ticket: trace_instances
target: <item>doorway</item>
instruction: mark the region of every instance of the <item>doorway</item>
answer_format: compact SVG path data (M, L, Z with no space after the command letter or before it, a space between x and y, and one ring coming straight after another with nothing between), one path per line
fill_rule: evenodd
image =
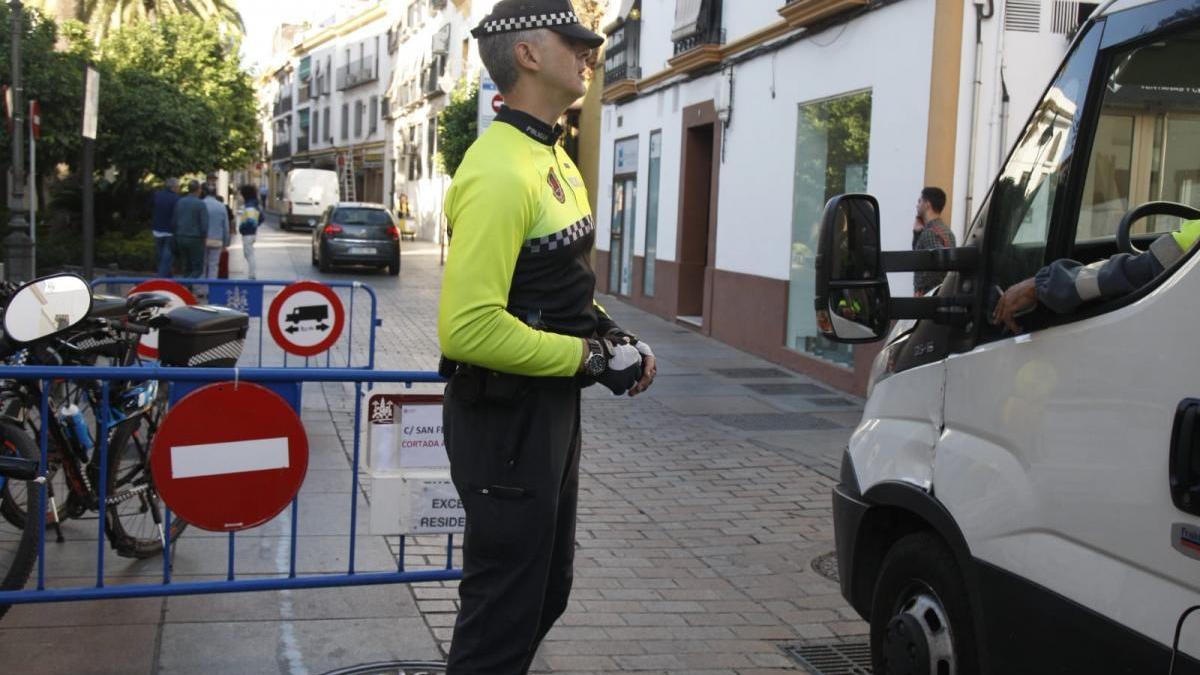
M680 209L679 224L680 230L677 257L679 268L677 307L677 321L703 328L706 333L710 330L706 320L707 310L711 302L711 277L714 263L716 198L718 179L715 159L719 150L716 112L712 101L684 108L683 125Z

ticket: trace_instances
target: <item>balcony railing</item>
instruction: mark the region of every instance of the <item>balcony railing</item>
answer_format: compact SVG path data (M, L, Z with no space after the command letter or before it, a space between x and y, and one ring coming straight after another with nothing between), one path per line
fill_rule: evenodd
M307 102L311 99L312 84L312 80L309 80L301 85L298 89L297 101L297 105L303 104Z
M277 117L289 113L293 107L293 101L291 96L287 95L276 100L273 114Z
M724 40L724 31L719 24L714 26L710 26L700 31L679 40L674 41L674 49L673 54L676 56L693 49L701 46L710 44L715 45L723 44Z
M290 141L286 143L283 143L274 145L271 155L272 159L277 160L288 159L291 155Z
M301 132L302 135L298 136L296 140L296 152L299 153L307 152L309 149L309 145L308 130L304 128Z
M624 80L637 80L641 79L641 71L640 67L623 64L612 68L605 68L605 83L615 83Z
M359 60L338 69L337 74L337 90L344 90L376 81L378 76L373 58Z

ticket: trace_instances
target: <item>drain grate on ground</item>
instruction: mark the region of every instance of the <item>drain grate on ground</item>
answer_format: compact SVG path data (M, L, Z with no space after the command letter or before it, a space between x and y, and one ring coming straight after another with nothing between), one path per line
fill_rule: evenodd
M712 369L712 372L725 377L735 379L755 379L778 378L791 378L791 374L776 368L727 368L723 369Z
M797 413L781 413L777 414L748 414L714 415L709 418L722 424L744 431L788 431L836 429L840 427L832 422L812 415Z
M817 385L805 383L748 383L742 385L762 395L773 396L829 396L832 392Z
M865 640L834 640L832 641L809 642L786 645L782 648L786 654L814 675L872 675L869 643Z
M818 574L834 582L839 582L838 559L834 550L815 557L811 564L811 568Z

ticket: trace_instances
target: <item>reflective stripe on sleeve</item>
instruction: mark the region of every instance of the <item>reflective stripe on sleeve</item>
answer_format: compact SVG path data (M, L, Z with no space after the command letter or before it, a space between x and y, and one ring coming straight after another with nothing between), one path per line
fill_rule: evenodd
M1174 237L1170 235L1166 235L1156 238L1150 247L1149 251L1164 269L1169 268L1182 258L1184 251L1182 250Z
M1098 274L1100 265L1108 261L1099 261L1088 266L1078 268L1075 280L1075 289L1081 301L1087 301L1101 297Z

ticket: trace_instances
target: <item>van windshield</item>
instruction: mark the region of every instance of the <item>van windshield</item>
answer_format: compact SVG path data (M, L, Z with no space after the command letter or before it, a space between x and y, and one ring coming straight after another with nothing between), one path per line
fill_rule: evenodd
M358 208L340 208L335 210L331 217L331 222L343 225L387 226L392 224L388 213L380 209Z

